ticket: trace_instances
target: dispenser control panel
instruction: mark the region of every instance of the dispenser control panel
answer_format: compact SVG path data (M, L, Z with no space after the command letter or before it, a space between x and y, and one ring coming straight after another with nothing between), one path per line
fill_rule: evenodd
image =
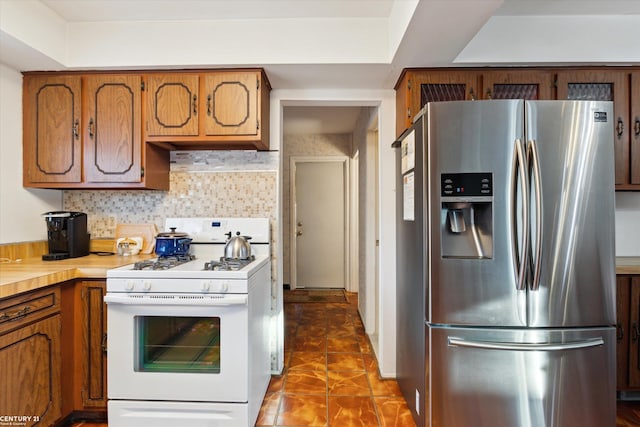
M441 197L482 197L493 196L493 188L492 173L454 173L456 174L443 173L441 176Z

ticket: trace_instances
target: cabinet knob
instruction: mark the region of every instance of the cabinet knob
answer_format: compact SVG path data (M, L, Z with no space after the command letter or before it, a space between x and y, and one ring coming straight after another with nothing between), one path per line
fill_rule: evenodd
M95 127L93 118L91 118L88 125L88 133L90 138L93 139L95 132Z
M617 121L616 130L618 138L621 138L623 134L624 130L624 125L623 121L621 117L619 117Z
M72 131L75 139L78 140L79 138L79 121L80 120L76 119L73 126Z
M193 102L192 100L193 108L193 112L194 116L197 115L197 95L194 94L193 97Z
M624 328L622 324L618 322L617 327L617 340L621 342L624 337Z
M635 118L634 129L634 134L636 137L640 136L640 118L638 117Z

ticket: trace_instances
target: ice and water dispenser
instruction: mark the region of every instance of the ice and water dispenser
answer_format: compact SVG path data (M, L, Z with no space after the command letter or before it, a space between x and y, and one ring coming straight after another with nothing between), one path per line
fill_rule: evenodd
M465 258L488 259L493 258L493 184L492 173L442 173L441 178L441 234L442 256L446 258Z

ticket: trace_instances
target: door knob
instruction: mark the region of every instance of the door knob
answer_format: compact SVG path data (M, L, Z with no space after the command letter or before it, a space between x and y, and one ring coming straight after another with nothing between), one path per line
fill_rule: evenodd
M297 231L296 234L296 236L300 236L304 233L301 231Z

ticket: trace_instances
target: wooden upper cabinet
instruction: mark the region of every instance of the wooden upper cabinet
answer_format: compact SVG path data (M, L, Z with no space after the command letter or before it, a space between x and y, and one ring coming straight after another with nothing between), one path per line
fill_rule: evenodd
M143 145L142 132L142 76L132 73L25 73L23 84L23 181L24 187L48 188L120 188L169 190L169 153L164 147Z
M82 157L80 132L81 122L81 78L77 76L40 76L25 76L23 88L23 168L23 185L29 186L40 183L80 183L82 179Z
M613 101L614 115L613 120L615 167L615 179L616 189L623 189L630 184L630 127L631 129L629 110L629 71L579 70L563 70L557 72L557 99Z
M631 114L630 116L632 129L631 130L630 155L631 159L630 166L630 184L635 188L640 189L640 71L635 71L631 73Z
M205 75L204 80L204 89L206 94L207 114L205 129L205 134L211 136L242 135L256 136L260 126L258 118L258 100L259 76L255 73L222 72Z
M482 99L515 99L538 100L549 100L554 99L554 83L553 74L547 71L529 70L523 70L501 71L487 71L482 73Z
M173 135L184 136L197 136L199 131L198 122L199 107L198 103L199 83L199 75L195 74L151 74L146 76L146 136L169 136Z
M218 70L195 72L161 73L150 73L145 76L146 83L145 98L145 141L175 149L250 149L269 150L269 93L271 89L263 69L249 70Z
M404 71L396 85L396 135L398 136L412 124L414 118L424 105L429 102L463 100L474 100L478 98L479 79L480 73L473 71L443 70L409 70Z
M141 77L137 75L94 75L86 77L84 91L85 98L84 113L85 181L90 182L138 182L142 181L141 156Z

